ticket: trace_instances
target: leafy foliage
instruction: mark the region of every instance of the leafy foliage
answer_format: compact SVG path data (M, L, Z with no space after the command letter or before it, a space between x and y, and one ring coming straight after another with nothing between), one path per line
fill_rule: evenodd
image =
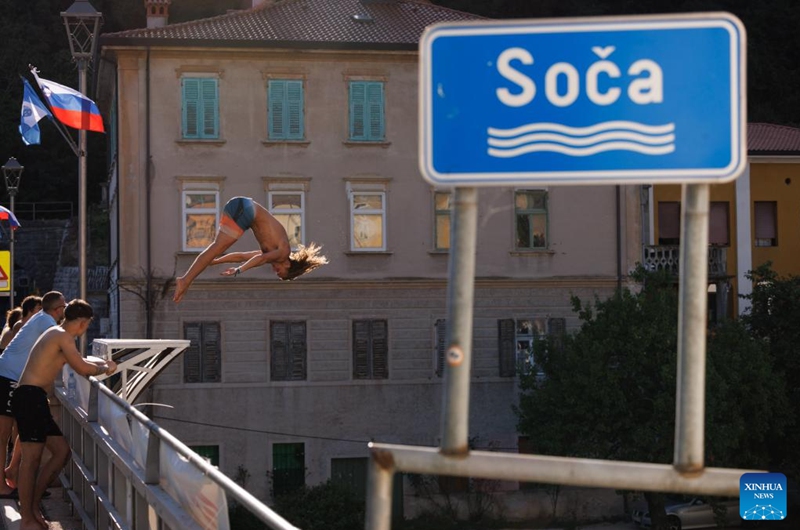
M365 509L365 502L350 488L344 485L334 483L330 481L311 487L305 487L295 492L279 496L275 499L275 510L294 525L305 530L358 530L364 527Z
M800 393L800 364L797 360L798 345L800 341L800 276L781 276L771 268L771 264L767 263L750 272L748 276L753 285L752 294L743 297L751 302L751 308L741 319L753 336L764 341L768 346L775 368L785 383L785 392L790 409L786 416L794 420L785 429L782 436L773 437L769 439L773 468L792 476L797 480L800 476Z
M666 276L640 272L635 276L643 283L640 291L621 290L608 300L597 300L588 306L576 298L572 301L582 323L578 332L565 339L562 352L550 347L542 357L541 367L544 377L528 376L522 380L518 412L520 433L528 435L536 451L544 454L663 463L672 462L674 442L678 320L677 291ZM765 469L771 461L769 440L780 439L790 417L788 398L782 376L773 369L773 361L764 338L750 335L742 322L730 321L709 333L707 349L706 424L707 463L716 467ZM663 513L663 499L648 492L647 498L651 514Z

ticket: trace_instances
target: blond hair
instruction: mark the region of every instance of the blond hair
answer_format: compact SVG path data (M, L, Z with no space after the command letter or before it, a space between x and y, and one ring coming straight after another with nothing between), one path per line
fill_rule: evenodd
M307 246L300 245L296 251L291 253L289 258L290 266L286 277L281 279L285 281L289 281L294 279L319 267L328 263L328 259L323 255L319 254L321 248L312 242Z

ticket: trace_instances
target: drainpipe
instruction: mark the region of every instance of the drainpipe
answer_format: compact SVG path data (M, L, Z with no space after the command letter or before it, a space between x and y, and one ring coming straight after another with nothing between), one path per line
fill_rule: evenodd
M620 197L621 189L621 185L616 185L615 188L616 223L616 242L617 290L621 292L622 286L622 268L621 245L622 234L621 233L622 229L621 220L621 202Z
M146 71L146 180L146 290L145 299L146 321L146 338L151 339L153 335L152 328L153 323L152 306L152 278L151 255L151 191L152 169L151 151L150 106L150 47L147 48Z

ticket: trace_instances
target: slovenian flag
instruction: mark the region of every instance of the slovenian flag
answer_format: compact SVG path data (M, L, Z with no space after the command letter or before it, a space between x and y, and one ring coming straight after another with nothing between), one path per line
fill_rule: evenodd
M15 230L21 226L19 222L15 216L14 213L4 207L0 206L0 220L8 220L12 230Z
M23 98L21 112L21 119L19 129L24 145L35 145L40 144L40 132L38 122L45 117L52 119L52 115L26 79L22 77L23 85Z
M53 114L62 124L73 128L100 132L104 132L103 122L98 107L92 100L75 90L60 84L41 78L33 71L34 76L50 106Z

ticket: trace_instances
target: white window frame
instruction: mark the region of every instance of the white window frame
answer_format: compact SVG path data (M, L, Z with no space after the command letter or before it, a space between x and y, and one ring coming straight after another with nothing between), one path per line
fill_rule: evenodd
M377 183L348 183L349 220L350 228L350 251L362 253L377 252L385 252L387 249L388 229L387 224L387 200L386 185L381 182ZM382 247L362 248L356 247L355 242L355 218L356 212L354 202L355 195L375 195L381 197L382 209L359 209L357 214L380 215L382 230Z
M524 187L514 189L512 197L512 210L514 217L513 226L514 248L515 252L540 252L549 250L551 248L550 235L550 200L549 189L546 187ZM546 226L545 227L545 245L542 247L518 247L517 244L518 239L516 218L518 213L516 205L516 197L519 192L527 193L530 192L541 192L545 194L545 205L544 212Z
M535 317L533 318L519 318L515 319L515 336L516 358L517 374L525 374L530 373L541 345L541 341L545 340L549 332L547 325L547 318L541 317ZM529 322L532 326L527 334L520 330L522 322ZM520 351L520 344L527 344L529 349ZM527 356L523 353L527 350Z
M215 229L219 226L220 218L220 194L219 187L205 183L190 183L188 182L183 184L181 192L181 247L184 252L200 252L207 247L191 247L187 246L187 215L190 213L206 214L213 213L215 217ZM197 208L187 209L186 202L187 195L196 194L200 193L205 194L213 194L215 198L215 208Z
M305 228L306 224L305 213L305 191L302 187L297 189L291 189L271 190L267 192L267 199L268 211L274 215L300 215L300 230L299 245L306 245ZM300 210L273 208L273 197L278 196L286 196L289 195L300 195ZM298 247L294 246L291 250L296 251ZM287 229L287 234L291 238Z

